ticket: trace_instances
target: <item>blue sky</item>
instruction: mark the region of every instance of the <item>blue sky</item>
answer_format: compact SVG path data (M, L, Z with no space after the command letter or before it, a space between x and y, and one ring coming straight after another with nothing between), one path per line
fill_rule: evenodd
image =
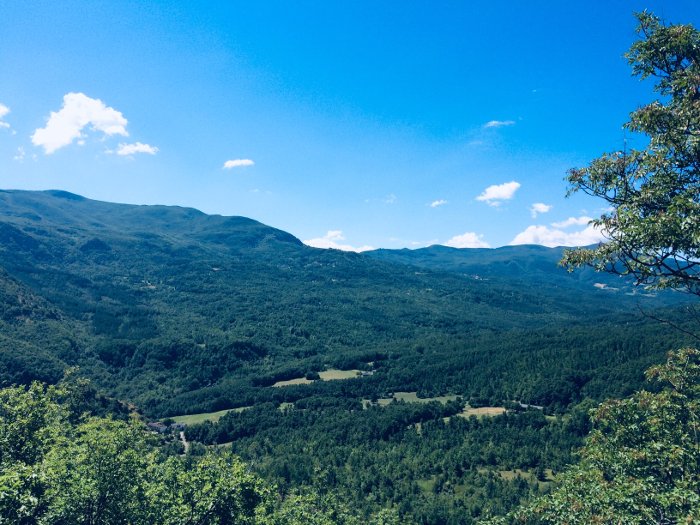
M631 110L653 99L650 83L633 78L623 55L635 38L633 12L647 8L671 22L700 24L700 5L697 1L637 2L484 1L220 2L54 2L0 0L0 187L8 189L65 189L94 199L141 204L169 204L194 207L209 213L247 216L289 232L317 246L411 248L437 243L461 247L500 246L520 241L547 244L585 244L598 238L585 219L601 213L601 202L581 196L566 199L565 170L582 165L603 152L621 148L625 137L621 127Z

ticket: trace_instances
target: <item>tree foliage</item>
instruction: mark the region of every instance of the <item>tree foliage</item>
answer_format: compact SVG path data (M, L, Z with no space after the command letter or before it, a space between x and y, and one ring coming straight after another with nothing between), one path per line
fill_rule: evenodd
M611 272L634 275L638 283L652 287L682 289L700 296L700 33L690 25L664 25L660 19L648 12L638 14L640 40L633 45L627 56L635 76L654 79L658 99L632 112L625 128L648 139L646 147L607 153L592 161L587 167L569 170L570 193L580 191L604 199L611 209L593 222L609 240L594 249L579 249L568 252L563 261L570 267L588 264Z
M313 493L281 500L275 497L275 487L251 472L239 458L228 452L205 451L201 456L166 456L139 421L122 421L92 416L89 412L72 413L75 408L89 406L90 401L76 402L79 391L90 396L91 389L85 384L47 387L37 382L27 387L13 387L0 390L0 525L253 525L350 524L359 523L351 511L337 509L330 494L323 499ZM369 523L391 523L392 514L387 511Z

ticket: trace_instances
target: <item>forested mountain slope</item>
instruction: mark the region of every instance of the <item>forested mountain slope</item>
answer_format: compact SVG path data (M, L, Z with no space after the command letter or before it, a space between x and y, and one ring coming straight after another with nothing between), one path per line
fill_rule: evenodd
M189 208L110 204L59 191L38 192L6 191L0 192L0 291L2 295L0 381L9 384L33 379L56 380L66 366L79 365L100 387L156 416L248 405L262 400L293 401L313 393L339 390L338 384L320 383L286 389L268 388L275 381L295 378L334 367L375 369L374 375L344 384L342 395L361 398L399 390L513 400L564 405L585 395L597 397L628 391L641 381L641 371L668 349L646 336L661 329L635 313L636 305L658 305L661 299L593 287L599 276L571 276L555 265L561 251L529 246L487 250L455 250L437 246L413 252L377 252L367 255L309 248L289 234L242 217L210 216Z
M103 393L128 403L151 419L237 408L219 419L186 427L192 451L226 443L283 492L309 489L322 494L329 490L363 517L392 506L404 523L468 524L486 513L503 514L529 495L545 491L552 473L571 461L571 452L588 429L585 413L595 401L629 394L643 383L643 369L662 361L666 350L684 345L684 336L641 314L639 308L683 324L679 295L652 296L618 280L602 289L600 275L570 275L556 265L562 251L529 246L487 250L458 250L436 247L413 251L382 251L360 254L310 248L289 234L242 217L210 216L188 208L102 203L64 192L0 191L0 385L59 380L67 367L77 366ZM484 404L493 415L511 409L499 417L470 418ZM523 411L520 402L545 408Z

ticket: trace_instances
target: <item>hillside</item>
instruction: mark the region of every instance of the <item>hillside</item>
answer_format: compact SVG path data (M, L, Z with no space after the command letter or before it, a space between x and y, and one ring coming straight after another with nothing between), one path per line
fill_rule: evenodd
M659 296L635 285L631 279L597 272L590 268L583 268L571 273L559 265L566 247L550 248L537 245L506 246L494 249L459 249L438 245L412 250L405 249L397 250L382 249L366 252L370 256L378 260L416 266L422 268L490 280L496 283L508 283L531 287L535 285L549 295L556 295L558 289L561 294L560 300L566 302L566 295L574 294L586 296L587 300L596 300L603 299L606 303L619 301L621 295L632 295L643 301L645 297L655 296L655 304L678 304L686 299L680 294L665 293ZM591 287L607 292L590 295Z
M639 293L628 282L605 280L593 273L568 274L556 265L562 250L523 246L486 250L457 250L443 247L358 254L310 248L289 234L246 218L211 216L188 208L113 204L94 201L65 192L0 191L0 385L58 381L67 367L76 367L104 393L131 404L151 419L172 416L188 423L187 434L195 452L205 445L227 444L283 492L308 487L323 493L329 489L365 517L394 505L405 523L471 523L485 512L503 514L530 495L547 489L552 470L563 469L588 428L586 413L595 401L629 394L643 383L642 370L662 360L666 350L685 344L682 335L639 313L648 308L681 322L680 296ZM520 403L544 408L525 410ZM167 450L178 450L177 440Z
M555 265L561 251L529 246L487 250L457 250L439 247L413 251L381 251L366 255L308 248L292 235L245 218L212 216L188 208L110 204L59 191L39 192L7 191L0 193L0 276L3 293L3 382L56 379L64 366L78 365L110 393L135 403L151 414L169 414L245 405L256 399L280 398L265 385L329 367L357 367L373 361L382 371L357 387L358 394L410 390L498 396L502 386L531 402L548 398L545 383L558 380L550 360L555 353L563 368L581 368L595 382L598 369L610 372L609 358L589 340L586 325L603 322L616 325L614 331L628 331L610 316L623 316L637 336L623 338L636 349L628 358L641 360L639 371L666 348L644 347L644 331L659 329L630 312L640 298L593 287L598 277L571 276ZM515 358L527 368L547 371L528 378L527 387L505 363ZM609 394L616 381L594 395ZM470 372L476 364L489 374ZM416 366L435 375L430 380ZM645 305L659 299L642 297Z

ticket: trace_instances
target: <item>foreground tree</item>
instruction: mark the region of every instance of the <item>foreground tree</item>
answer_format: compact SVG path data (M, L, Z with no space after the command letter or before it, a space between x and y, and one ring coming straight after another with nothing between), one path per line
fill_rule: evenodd
M563 262L571 268L587 264L602 270L634 276L639 284L657 288L682 289L700 296L700 33L690 25L665 25L654 15L645 12L638 15L640 40L633 45L627 57L635 74L643 79L653 78L659 99L634 111L624 128L648 138L646 148L608 153L591 162L588 167L570 170L568 177L572 193L580 191L601 198L609 204L611 210L593 222L609 240L594 249L577 249L567 253Z
M356 525L361 521L355 513L331 494L321 495L311 492L301 495L292 495L282 500L275 496L275 487L251 472L241 460L229 452L207 450L200 456L166 456L153 436L137 421L122 421L91 415L91 398L97 393L84 380L49 387L35 382L31 386L0 389L0 525ZM364 523L380 525L395 525L400 523L394 511L386 510Z

